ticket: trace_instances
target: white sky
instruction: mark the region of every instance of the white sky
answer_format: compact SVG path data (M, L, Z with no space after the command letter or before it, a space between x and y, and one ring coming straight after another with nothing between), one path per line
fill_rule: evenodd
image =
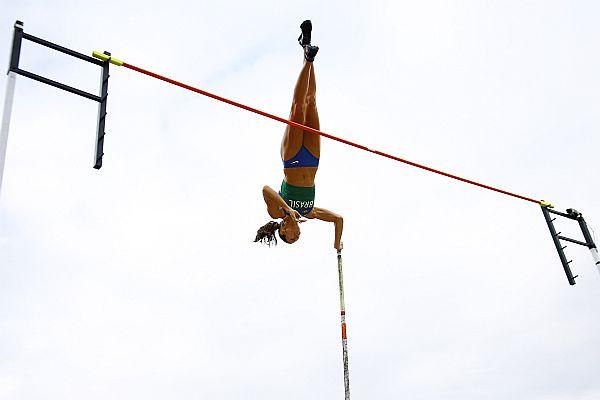
M299 243L268 248L252 243L257 228L268 220L260 190L265 183L277 188L282 178L278 147L285 126L121 68L111 67L104 168L92 170L97 107L94 102L18 77L0 209L0 399L343 399L337 275L332 225L316 222L305 223ZM372 147L506 189L582 211L591 226L600 226L598 163L600 119L600 3L592 1L534 1L244 2L101 2L0 0L0 54L8 55L14 20L25 21L25 31L85 53L108 50L116 57L284 117L288 114L292 91L302 60L296 40L301 20L313 19L313 41L322 48L316 61L321 129ZM344 256L352 399L499 399L562 400L600 398L600 279L585 248L567 247L578 285L569 287L538 206L456 182L325 140L317 183L317 204L345 216ZM99 68L28 43L23 48L21 67L90 91L98 90ZM559 224L563 233L579 235L576 225ZM1 75L2 99L7 78Z

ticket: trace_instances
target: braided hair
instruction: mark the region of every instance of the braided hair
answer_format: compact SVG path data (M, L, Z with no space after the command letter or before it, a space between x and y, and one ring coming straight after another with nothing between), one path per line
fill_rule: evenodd
M277 239L275 233L280 228L282 224L275 221L269 221L268 223L258 229L254 242L260 242L269 246L272 244L277 245Z

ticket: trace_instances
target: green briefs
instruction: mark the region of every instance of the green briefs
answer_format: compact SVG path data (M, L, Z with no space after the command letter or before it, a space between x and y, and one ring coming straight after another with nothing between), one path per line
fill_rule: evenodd
M279 194L286 203L293 209L304 215L308 214L312 210L314 206L315 190L315 186L309 187L301 187L292 185L283 180Z

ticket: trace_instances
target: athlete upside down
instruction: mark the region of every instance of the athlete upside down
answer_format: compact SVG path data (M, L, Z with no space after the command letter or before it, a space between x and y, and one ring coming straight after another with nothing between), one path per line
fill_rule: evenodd
M269 215L273 218L281 219L281 222L271 221L258 230L255 241L277 244L275 233L278 229L280 238L285 242L292 244L300 238L300 224L311 218L334 223L335 229L334 247L338 250L342 250L342 242L343 218L339 215L322 208L314 207L315 191L314 181L318 167L320 154L320 135L287 125L281 145L281 154L284 176L279 193L268 186L263 186L263 195ZM310 21L304 21L301 25L302 34L298 40L304 51L304 63L295 87L290 116L290 120L318 130L320 126L316 103L316 82L313 62L319 48L310 44L312 25Z

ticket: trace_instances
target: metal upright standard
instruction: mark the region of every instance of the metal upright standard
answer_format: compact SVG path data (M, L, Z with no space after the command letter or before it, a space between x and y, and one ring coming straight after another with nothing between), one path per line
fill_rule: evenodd
M10 62L8 73L9 77L7 87L2 124L2 129L0 133L0 188L1 190L2 179L8 139L8 131L11 114L16 75L20 75L95 101L99 103L94 162L94 168L100 169L102 165L103 147L105 132L106 105L108 92L109 62L98 59L72 50L24 32L22 21L15 21ZM102 69L99 95L92 94L22 69L19 65L22 43L24 39L101 67ZM111 53L103 52L108 58Z
M9 129L10 123L10 117L12 110L16 80L16 76L14 72L9 72L7 81L5 99L3 111L2 123L0 131L0 192L1 194L3 170L5 163Z
M570 267L571 259L568 262L564 250L567 246L562 245L561 240L584 246L590 249L596 268L600 274L600 259L597 248L590 233L586 223L581 213L574 209L567 209L565 213L553 210L551 205L542 203L541 208L551 234L554 243L559 255L560 260L570 285L575 285L575 279L577 275L574 276ZM555 218L552 218L550 214L557 215L572 220L577 221L584 237L584 241L582 241L563 236L556 229L554 225Z
M341 252L339 249L337 253L338 267L339 293L340 297L341 328L343 359L344 386L345 390L345 400L350 400L349 380L348 359L347 339L346 324L345 308L344 293L343 276L342 265L342 257Z

